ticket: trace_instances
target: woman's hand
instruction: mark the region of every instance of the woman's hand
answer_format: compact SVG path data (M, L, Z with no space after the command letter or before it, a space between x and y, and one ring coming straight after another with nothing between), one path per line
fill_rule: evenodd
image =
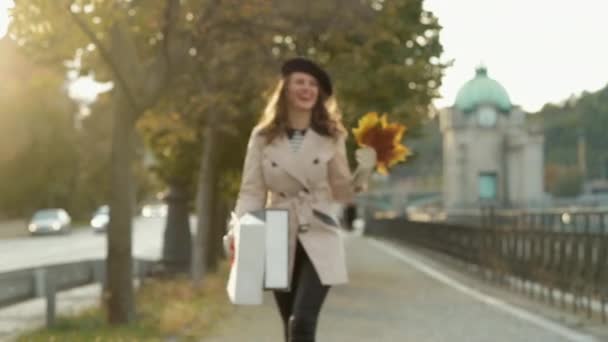
M229 259L232 263L232 261L234 257L234 235L232 230L229 230L223 237L223 246L225 254Z
M354 191L357 192L365 191L367 189L367 185L368 181L372 174L377 162L377 156L376 152L373 148L365 146L367 147L358 148L355 152L355 157L358 165L353 177L353 181Z
M227 256L231 256L234 250L234 235L232 231L228 231L223 237L223 243L224 251Z
M358 168L364 170L369 171L373 170L376 166L377 160L377 155L375 149L367 146L359 148L355 151L355 158L358 164Z
M230 219L227 226L227 233L223 237L223 246L225 254L229 259L232 265L234 258L235 251L234 238L234 227L238 224L239 218L233 210L230 214Z

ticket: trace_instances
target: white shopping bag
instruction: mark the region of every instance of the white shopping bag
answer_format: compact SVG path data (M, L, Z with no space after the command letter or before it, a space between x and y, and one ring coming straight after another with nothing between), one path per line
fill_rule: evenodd
M238 220L238 222L234 228L234 240L235 254L227 285L227 290L230 301L234 304L245 305L258 305L263 303L264 266L265 260L265 224L263 220L252 214L246 214Z
M264 287L268 290L288 290L288 231L288 211L280 209L267 209L265 212L265 229L266 233L265 240L265 268Z

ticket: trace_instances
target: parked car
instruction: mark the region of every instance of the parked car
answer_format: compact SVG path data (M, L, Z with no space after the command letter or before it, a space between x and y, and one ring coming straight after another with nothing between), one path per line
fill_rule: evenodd
M28 226L28 230L32 235L37 234L67 233L71 231L71 218L65 209L58 208L53 208L49 209L43 209L35 212Z
M98 208L95 212L90 222L91 227L92 227L94 232L98 233L102 233L106 231L108 227L110 210L108 205L103 205Z
M155 217L166 217L168 212L168 208L166 204L162 203L157 203L159 204L147 204L142 207L141 215L144 217L150 218Z

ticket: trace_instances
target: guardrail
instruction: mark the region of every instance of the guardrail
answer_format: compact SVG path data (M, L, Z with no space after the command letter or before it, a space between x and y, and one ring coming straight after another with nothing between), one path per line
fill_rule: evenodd
M96 283L101 283L105 287L106 276L105 267L105 260L86 260L76 262L41 266L0 273L0 308L28 300L42 297L46 297L46 320L47 326L51 326L55 323L56 296L57 292ZM154 261L139 259L133 259L133 277L141 279L146 276L152 269Z
M557 295L563 309L567 298L575 312L580 308L586 309L588 316L592 316L592 311L600 311L603 323L607 320L606 307L608 303L608 211L548 212L505 212L491 211L481 216L472 216L468 225L462 216L455 222L417 222L401 219L372 221L367 224L366 234L390 238L437 251L476 266L490 277L498 281L511 284L518 283L521 290L555 305Z

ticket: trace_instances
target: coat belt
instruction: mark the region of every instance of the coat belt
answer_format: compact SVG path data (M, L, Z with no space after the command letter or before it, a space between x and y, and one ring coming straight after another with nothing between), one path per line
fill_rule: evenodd
M313 213L313 209L312 205L315 199L314 195L304 190L301 190L295 195L287 197L284 193L272 193L273 202L272 206L289 208L290 214L295 216L295 221L300 231L306 231L310 226Z

